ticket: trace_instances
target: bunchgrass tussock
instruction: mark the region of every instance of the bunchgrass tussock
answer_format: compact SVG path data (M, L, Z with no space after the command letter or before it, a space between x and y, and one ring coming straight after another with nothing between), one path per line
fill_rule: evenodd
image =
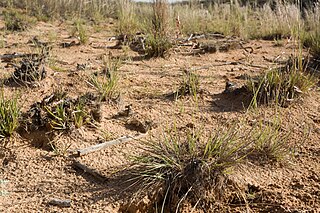
M92 86L96 91L100 97L100 101L104 101L111 100L118 98L120 94L118 84L118 69L120 68L121 64L121 60L119 59L115 59L107 58L109 59L104 59L103 70L101 74L97 73L91 76L88 82L88 84Z
M145 49L146 55L146 57L164 57L168 52L168 51L172 46L171 42L168 36L168 16L168 12L169 8L168 3L166 0L154 0L153 5L152 24L151 27L150 32L146 39Z
M320 30L317 31L319 32L311 32L306 35L303 42L305 46L309 48L312 55L316 60L320 60Z
M189 71L185 71L183 74L182 79L179 86L178 90L175 93L175 97L177 98L188 95L192 95L196 100L197 96L197 95L200 90L200 83L199 76L193 72Z
M177 128L173 127L170 131L166 131L161 139L152 139L143 143L142 146L143 153L133 157L132 165L128 170L132 175L128 181L131 183L131 187L138 187L137 196L152 191L161 190L156 195L155 202L159 202L166 210L171 212L178 208L178 204L189 197L203 198L204 191L211 190L215 188L217 197L221 195L225 186L218 185L217 180L224 179L231 168L237 165L245 156L244 151L249 144L247 141L240 137L235 126L222 131L218 131L210 136L204 138L202 129L191 129L186 132L180 132Z
M165 57L165 56L168 52L168 51L172 46L172 45L168 38L152 34L149 34L146 39L145 44L145 50L146 56L147 58L156 57Z
M23 31L27 29L35 23L35 19L28 16L22 13L17 10L12 9L8 9L3 11L5 25L5 29L11 31Z
M137 15L135 11L135 4L130 1L126 0L120 0L119 2L118 0L117 17L118 19L116 29L117 32L122 35L133 35L138 31L139 27L139 21Z
M79 19L80 20L77 20L73 23L74 27L72 33L73 35L77 37L81 45L82 44L86 44L89 40L89 36L88 31L84 23L84 21Z
M1 91L0 96L0 139L8 137L10 137L18 127L19 126L20 108L17 101L17 97L9 98L11 99L6 99L4 96L3 91Z
M275 69L268 71L263 75L256 80L249 79L247 85L247 89L252 96L250 107L256 107L262 104L266 104L268 105L274 103L281 106L286 106L300 95L307 92L314 84L312 76L306 72L303 68L303 63L299 60L293 60L289 65L283 68Z
M252 150L249 152L248 157L250 159L262 163L273 161L279 162L285 159L289 154L290 150L290 146L289 142L290 132L286 131L282 128L281 122L274 118L274 121L264 122L260 121L253 129L251 139L252 137L253 143Z

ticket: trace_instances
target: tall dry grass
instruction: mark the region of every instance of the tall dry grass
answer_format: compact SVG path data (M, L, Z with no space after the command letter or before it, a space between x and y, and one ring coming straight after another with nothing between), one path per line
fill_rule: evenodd
M252 4L241 4L236 0L231 3L210 3L205 6L196 2L185 4L178 4L170 5L167 11L166 18L169 25L166 29L168 34L173 34L176 30L176 20L179 19L179 31L186 35L193 33L218 32L228 35L232 35L239 36L245 39L251 39L262 38L271 40L295 35L304 31L311 31L319 28L319 17L320 11L318 6L305 12L301 10L301 6L300 1L281 3L279 0L278 4L267 3L263 4L259 1L250 1ZM152 24L153 15L152 10L152 4L134 4L130 2L130 7L125 6L128 1L122 0L125 3L121 9L121 16L118 20L122 27L121 23L130 22L126 26L126 31L129 31L130 27L144 32L153 27Z
M76 16L79 17L83 17L96 18L101 16L116 17L116 0L3 0L0 2L0 6L5 7L12 7L22 9L29 13L31 15L35 16L40 19L45 20L56 18L68 18Z

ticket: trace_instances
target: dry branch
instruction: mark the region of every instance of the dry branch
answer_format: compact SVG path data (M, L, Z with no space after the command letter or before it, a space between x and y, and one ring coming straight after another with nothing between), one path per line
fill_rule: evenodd
M137 140L146 136L148 134L139 134L141 135L131 136L124 136L114 140L109 141L99 144L94 145L86 148L77 150L78 156L80 156L93 152L101 150L113 145L116 145L122 143L128 142L132 140Z
M37 57L40 55L38 54L22 54L15 53L11 54L8 54L0 55L0 60L4 61L2 62L12 61L13 59L22 58L30 58Z

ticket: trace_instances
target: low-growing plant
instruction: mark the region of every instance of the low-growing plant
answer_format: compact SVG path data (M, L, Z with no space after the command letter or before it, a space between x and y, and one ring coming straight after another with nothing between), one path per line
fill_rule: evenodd
M77 20L73 23L74 27L72 34L77 37L80 43L82 44L86 44L89 40L89 38L88 31L84 24L84 21L80 20Z
M72 98L68 97L66 93L60 92L59 91L51 94L52 95L47 96L40 102L33 104L30 108L24 115L24 126L26 130L42 130L49 131L65 132L73 130L75 128L79 128L85 125L90 124L94 125L94 122L99 121L100 111L100 105L96 104L97 97L90 93L87 93L81 96L76 98Z
M88 83L92 86L93 86L96 91L98 92L100 99L100 101L103 101L115 99L119 96L118 87L118 78L116 73L114 73L109 76L100 76L92 75Z
M320 30L317 32L313 32L307 33L306 37L305 37L303 42L306 47L310 48L310 52L315 59L320 60Z
M12 10L4 10L3 13L4 17L5 25L6 30L15 31L24 31L35 23L35 19L28 16L19 12L16 10L10 9Z
M85 105L84 100L83 100L80 98L77 103L76 103L74 107L74 111L72 113L73 117L73 121L75 125L76 128L79 128L85 124L89 122L88 121L89 116L87 110L85 109Z
M146 39L145 44L145 50L146 56L147 58L156 57L165 57L165 56L168 52L168 50L172 47L172 43L170 41L167 37L160 36L152 34L149 34Z
M296 98L301 94L307 92L314 84L312 76L304 71L301 63L303 62L294 60L289 65L284 68L270 70L256 80L249 79L247 85L247 89L252 96L251 107L257 107L258 105L275 103L281 106L287 106L287 104Z
M145 48L146 56L149 57L164 57L165 55L172 46L172 45L168 37L168 6L169 8L168 3L166 0L155 0L153 4L152 24L149 35L147 36L146 41Z
M33 84L42 80L46 77L47 73L44 66L45 62L45 58L34 58L30 57L24 59L20 61L20 65L19 66L17 65L15 66L15 70L10 80L12 80L19 84L28 86L29 85L33 85Z
M57 130L66 130L71 127L69 127L69 116L67 115L66 108L64 105L64 103L62 102L55 107L51 109L47 106L44 106L44 108L49 115L49 124L52 129Z
M121 64L121 59L116 59L114 60L110 58L108 59L104 59L104 67L102 72L101 75L97 74L92 75L89 80L88 83L95 89L98 94L100 98L100 101L103 101L115 99L119 97L120 93L119 94L118 81L118 70Z
M19 125L20 108L17 101L17 97L14 97L10 99L7 99L4 97L3 90L0 94L0 139L8 137L10 137L18 127Z
M175 94L176 98L178 98L182 96L191 95L196 99L197 97L197 95L200 89L200 85L199 76L193 72L189 71L185 71L182 77L182 81L181 81L178 89Z
M244 151L249 144L245 139L240 137L235 126L226 130L218 131L204 140L202 130L192 129L184 133L178 131L175 127L165 133L161 139L152 139L146 142L142 143L143 154L134 156L132 165L128 169L132 176L128 181L134 186L139 186L138 195L144 193L148 193L153 190L157 192L154 198L156 202L162 203L162 213L164 209L171 212L179 208L179 205L183 200L191 197L199 199L205 199L204 195L207 190L215 189L216 197L211 199L216 200L222 194L226 183L219 185L219 178L226 180L226 174L245 157Z
M276 120L274 121L265 123L261 122L253 128L252 135L253 145L252 150L248 156L249 159L253 159L261 163L269 161L280 161L284 159L289 155L290 149L289 141L290 132L284 131L281 126L281 123Z
M86 107L85 100L83 100L80 96L80 98L72 100L67 98L62 98L56 106L44 106L44 108L48 115L48 123L53 130L70 130L74 126L75 128L79 128L84 125L90 122L90 115L89 111Z

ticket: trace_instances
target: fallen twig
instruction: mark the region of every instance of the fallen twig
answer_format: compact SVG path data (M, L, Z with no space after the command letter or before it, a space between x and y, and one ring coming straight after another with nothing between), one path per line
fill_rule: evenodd
M0 55L0 59L5 62L8 61L10 61L14 59L21 58L31 58L39 56L39 54L22 54L14 53L12 54L8 54Z
M137 140L146 136L148 134L139 134L141 135L131 136L124 136L114 140L109 141L99 144L94 145L86 148L77 150L78 156L80 156L93 152L98 151L102 149L104 149L110 146L118 144L127 142L133 140Z

